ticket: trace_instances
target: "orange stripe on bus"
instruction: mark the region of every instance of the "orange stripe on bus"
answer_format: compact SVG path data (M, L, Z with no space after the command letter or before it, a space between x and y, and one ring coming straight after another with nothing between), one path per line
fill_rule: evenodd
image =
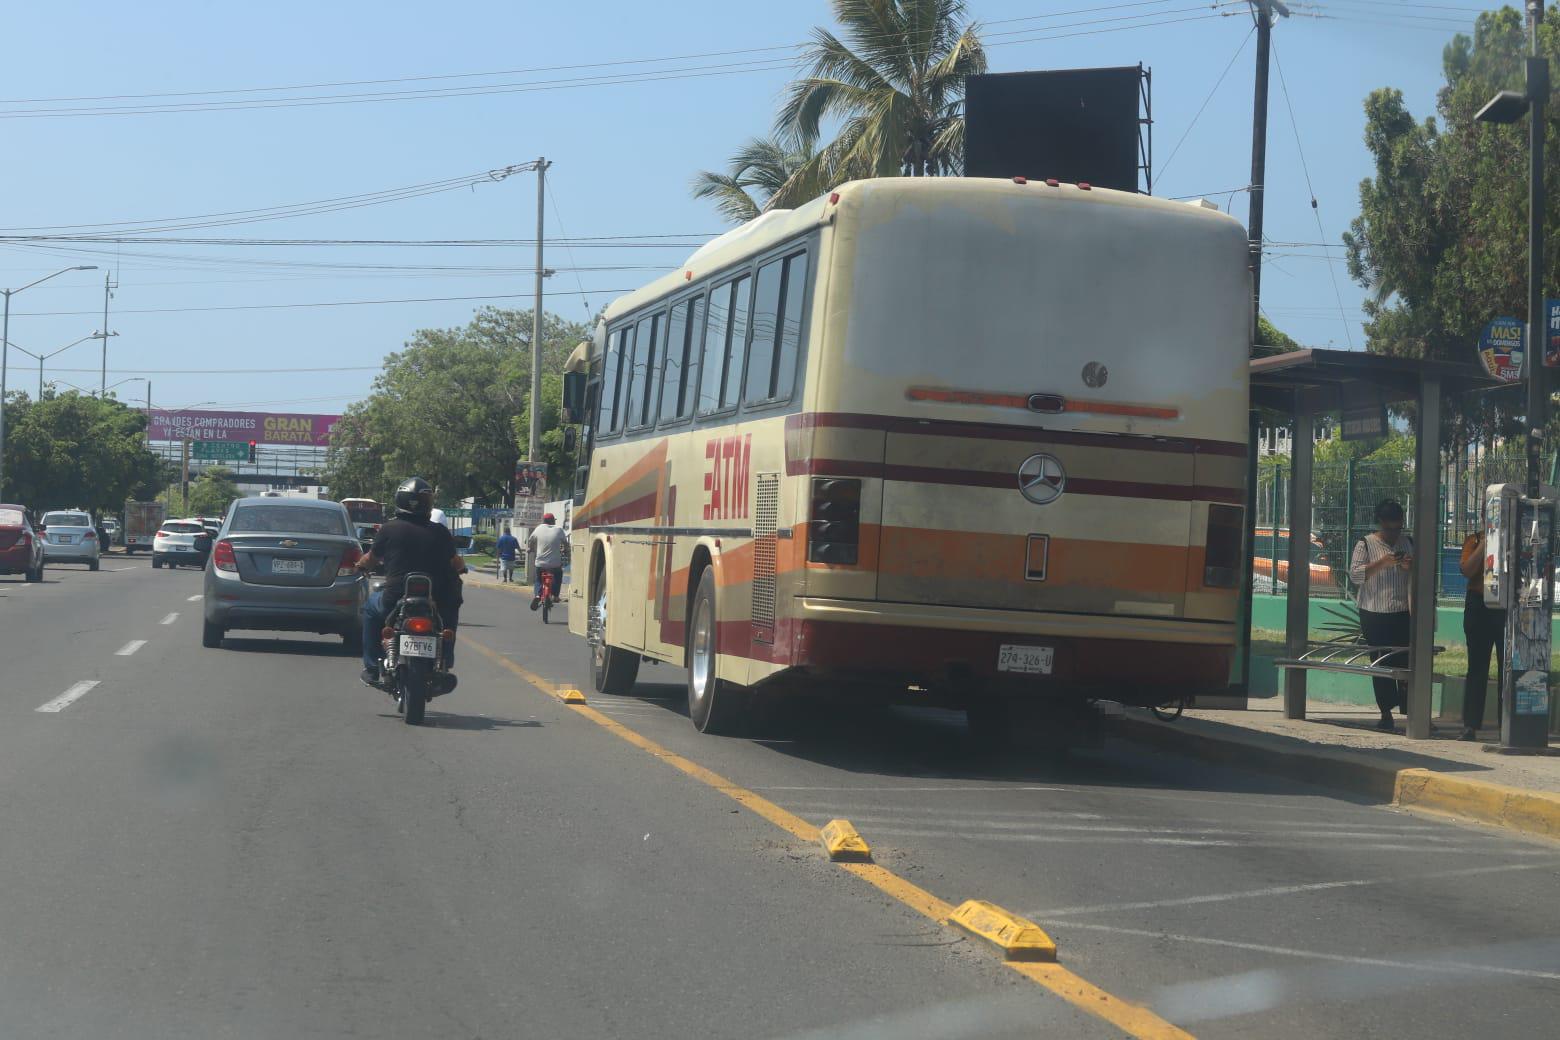
M912 400L967 404L1024 409L1029 407L1029 395L979 391L955 390L935 388L916 387L907 390L907 397ZM1121 402L1076 400L1058 395L1046 395L1062 402L1061 412L1167 419L1180 418L1180 408Z

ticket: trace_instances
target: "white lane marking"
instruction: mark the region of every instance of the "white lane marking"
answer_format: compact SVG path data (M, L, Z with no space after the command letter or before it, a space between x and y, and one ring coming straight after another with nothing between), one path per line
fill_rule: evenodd
M146 640L132 640L115 652L116 656L129 656L135 653L146 644Z
M204 598L203 594L196 594L187 598L187 602L196 602L200 601Z
M162 618L159 624L164 626L173 624L177 620L180 615L176 612L172 612Z
M906 816L952 817L959 821L1011 818L1015 819L1034 818L1037 822L1054 817L1091 819L1167 821L1165 813L1088 812L1048 809L1000 809L982 808L974 815L951 805L898 805L887 802L805 800L789 803L786 807L799 814L894 813ZM1427 831L1445 832L1447 828L1445 824L1399 823L1386 819L1363 822L1297 820L1268 816L1252 819L1233 818L1228 815L1216 817L1177 816L1169 817L1169 822L1188 825L1205 823L1218 825L1266 828L1281 830L1298 827L1310 830Z
M118 567L114 568L102 568L109 572L122 572L136 569L138 568L124 567Z
M750 789L762 791L820 791L843 792L945 792L976 793L1033 792L1039 791L1075 793L1074 789L1055 786L1025 786L1021 787L979 786L954 787L950 786L890 786L882 787L838 786L783 786L773 785L763 786L755 785ZM1139 792L1133 792L1133 797L1139 797Z
M1065 927L1198 944L1218 946L1279 955L1373 966L1437 972L1465 973L1471 971L1560 981L1560 973L1444 959L1413 961L1329 953L1318 951L1141 929L1067 921Z
M100 684L99 680L77 682L58 697L36 708L35 712L57 713Z
M1415 874L1399 877L1356 879L1269 887L1232 892L1149 901L1041 909L1027 912L1025 916L1032 918L1063 917L1084 914L1186 906L1251 898L1261 898L1353 887L1360 887L1480 875L1484 874L1549 868L1550 864L1536 863L1494 865Z
M1302 842L1254 841L1240 839L1197 839L1189 838L1050 835L1026 833L984 833L967 829L922 830L891 828L873 828L873 834L901 837L953 837L976 841L992 841L1067 844L1132 844L1192 847L1228 847L1290 849L1315 847L1312 843ZM1432 853L1489 854L1486 846L1464 847L1447 844L1429 845L1372 842L1348 846L1349 851L1386 851ZM1554 856L1551 850L1509 850L1503 855L1516 856Z

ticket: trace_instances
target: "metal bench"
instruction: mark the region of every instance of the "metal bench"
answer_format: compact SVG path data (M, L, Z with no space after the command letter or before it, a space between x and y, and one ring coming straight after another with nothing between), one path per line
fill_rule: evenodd
M1410 648L1405 646L1375 646L1355 639L1328 641L1312 644L1299 657L1275 659L1274 666L1282 670L1294 669L1324 671L1405 681L1410 679L1411 667L1382 663L1398 654L1406 663ZM1443 652L1446 647L1434 646L1433 653Z

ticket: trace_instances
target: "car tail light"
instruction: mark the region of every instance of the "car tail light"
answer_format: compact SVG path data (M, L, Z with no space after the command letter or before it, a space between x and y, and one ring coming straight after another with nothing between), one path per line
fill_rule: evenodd
M19 536L18 543L23 549L30 549L32 544L31 539L31 534L24 532Z
M1236 588L1239 582L1241 552L1243 541L1243 509L1238 506L1215 504L1209 506L1203 580L1205 586L1219 588Z
M96 534L95 530L88 529L83 535L83 540L96 540Z
M216 570L227 572L233 572L237 570L236 563L236 558L232 543L226 538L216 543L212 551L212 557L213 565Z
M434 630L433 621L428 617L413 616L405 619L404 625L407 632L420 635L432 634Z
M337 577L351 576L355 571L355 567L362 557L361 549L355 545L349 545L345 549L338 565Z
M858 562L861 480L848 478L815 477L812 482L811 519L809 532L808 561L835 564L854 564Z
M168 531L159 529L154 537L161 537L165 538L171 536L171 533Z

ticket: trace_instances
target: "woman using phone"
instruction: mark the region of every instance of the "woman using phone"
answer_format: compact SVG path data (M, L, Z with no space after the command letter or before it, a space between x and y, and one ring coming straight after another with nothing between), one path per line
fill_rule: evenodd
M1353 550L1349 574L1357 589L1357 599L1363 637L1372 646L1408 647L1412 635L1409 608L1414 543L1404 531L1405 512L1401 504L1393 500L1385 500L1377 505L1374 513L1379 529L1357 542ZM1376 677L1373 681L1375 697L1381 716L1376 728L1385 731L1395 730L1392 713L1395 708L1406 711L1406 685L1390 678ZM1404 654L1396 654L1379 663L1398 666Z
M1489 664L1492 652L1502 646L1506 611L1484 605L1483 585L1486 551L1485 536L1481 531L1467 536L1461 551L1460 569L1467 581L1467 589L1463 625L1467 648L1468 666L1465 678L1461 740L1476 741L1484 718L1489 675ZM1503 672L1503 662L1497 653L1497 691Z

